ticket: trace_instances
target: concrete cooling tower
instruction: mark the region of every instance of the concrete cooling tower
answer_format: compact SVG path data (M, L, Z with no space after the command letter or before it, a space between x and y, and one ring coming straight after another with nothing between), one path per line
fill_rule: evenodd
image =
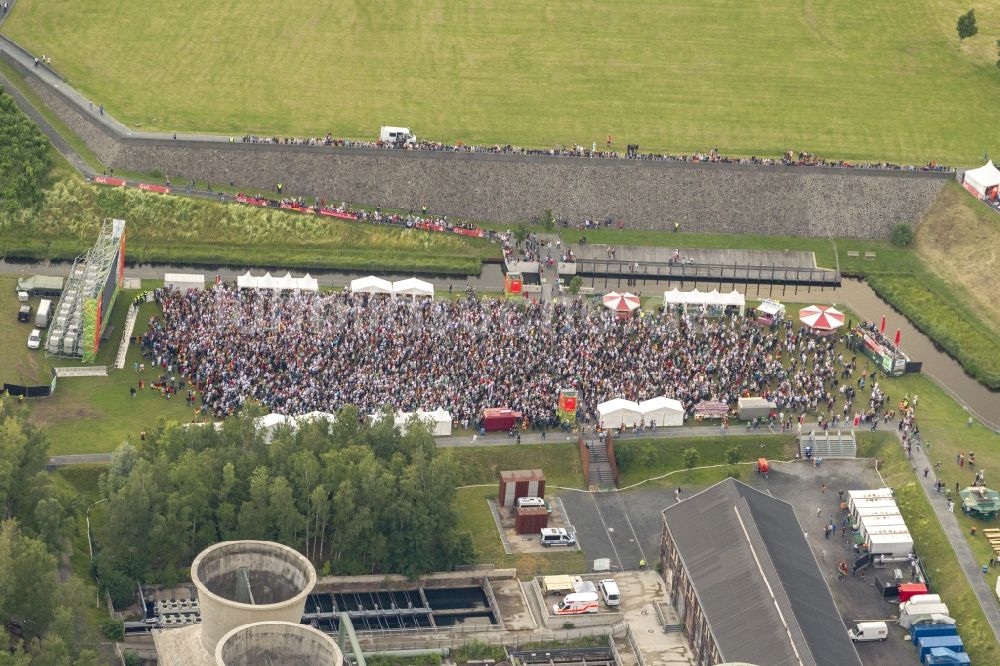
M224 636L215 649L216 666L259 666L265 664L269 666L343 666L344 659L340 649L333 639L320 631L304 625L281 622L264 622L236 628Z

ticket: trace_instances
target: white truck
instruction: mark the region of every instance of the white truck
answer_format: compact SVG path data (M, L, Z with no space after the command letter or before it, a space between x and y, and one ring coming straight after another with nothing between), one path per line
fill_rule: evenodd
M380 141L393 144L398 147L408 145L412 145L416 143L416 138L409 128L404 127L386 126L382 126L380 132Z
M873 621L871 622L858 622L855 628L848 630L848 635L853 642L882 641L887 640L888 630L886 623L882 621Z
M52 308L52 301L48 299L41 300L35 316L35 326L41 328L45 328L48 326Z

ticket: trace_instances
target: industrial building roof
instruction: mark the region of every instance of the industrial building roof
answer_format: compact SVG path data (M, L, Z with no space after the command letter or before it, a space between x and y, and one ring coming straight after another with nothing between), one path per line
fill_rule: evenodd
M677 548L723 659L775 666L861 666L859 658L793 510L789 504L729 478L663 511L665 524Z

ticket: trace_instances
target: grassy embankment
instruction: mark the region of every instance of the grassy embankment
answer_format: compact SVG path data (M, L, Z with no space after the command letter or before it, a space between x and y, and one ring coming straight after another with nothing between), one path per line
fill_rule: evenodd
M686 152L717 147L725 153L775 155L792 148L844 159L969 162L997 147L977 129L1000 103L994 64L999 8L997 0L984 0L976 6L980 34L958 46L954 20L968 7L950 1L920 0L907 6L905 22L875 3L803 3L795 1L704 3L696 1L600 3L555 0L545 3L473 3L439 0L297 4L277 12L264 0L224 4L184 0L149 0L83 5L73 0L18 0L3 31L34 52L51 55L54 67L73 85L129 125L140 129L319 136L327 133L372 139L381 124L408 124L419 136L441 141L491 145L603 144L610 133L618 149L635 142L644 148ZM315 72L324 72L330 82L316 85ZM156 72L157 85L148 85L150 72Z

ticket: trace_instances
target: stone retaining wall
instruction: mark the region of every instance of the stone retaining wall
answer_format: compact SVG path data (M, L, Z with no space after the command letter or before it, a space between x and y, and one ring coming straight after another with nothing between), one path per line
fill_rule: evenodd
M21 68L31 85L56 115L85 141L104 163L119 170L146 171L157 169L178 184L190 179L233 184L247 190L273 190L281 182L285 193L407 210L427 205L433 213L512 223L538 215L546 208L572 221L611 217L634 229L670 229L677 220L686 231L830 237L885 238L897 223L917 224L951 175L916 172L851 171L834 169L599 160L478 154L416 152L130 138L116 136L90 113Z

